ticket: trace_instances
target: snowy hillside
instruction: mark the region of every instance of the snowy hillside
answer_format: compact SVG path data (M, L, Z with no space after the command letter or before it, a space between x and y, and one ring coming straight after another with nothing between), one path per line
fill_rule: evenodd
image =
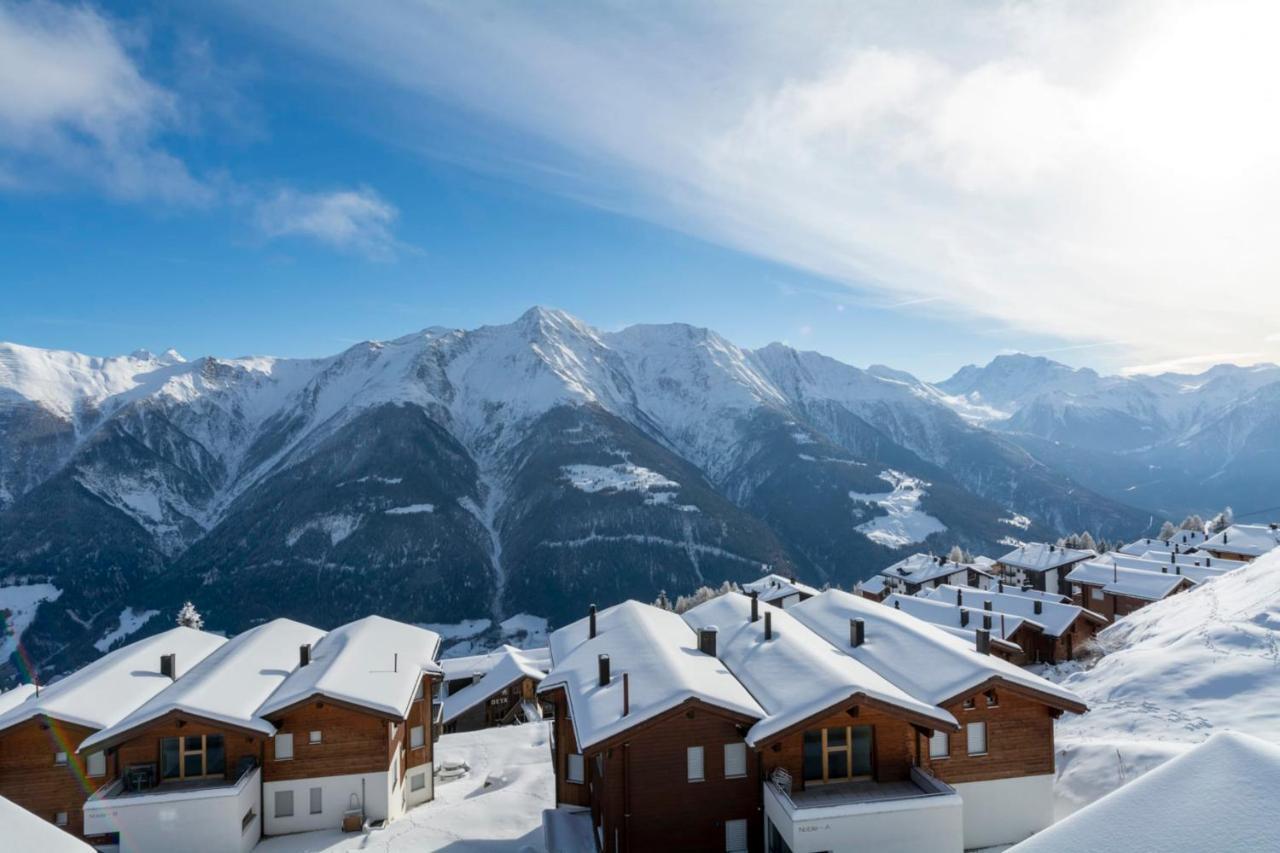
M1091 709L1087 715L1062 719L1057 726L1059 800L1067 810L1084 805L1219 731L1241 731L1280 744L1280 553L1273 553L1246 567L1209 580L1193 590L1151 605L1125 617L1099 636L1105 654L1091 670L1068 675L1063 683L1082 696Z

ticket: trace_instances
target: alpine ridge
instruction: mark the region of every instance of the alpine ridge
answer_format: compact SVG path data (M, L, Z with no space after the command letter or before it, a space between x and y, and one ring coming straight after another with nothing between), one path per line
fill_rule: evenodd
M864 370L778 344L747 351L707 329L672 323L601 332L562 311L534 307L511 324L459 330L434 327L387 342L363 342L329 358L183 358L175 352L101 358L0 343L0 577L8 584L50 583L62 593L42 606L23 636L24 665L55 674L97 653L104 637L147 612L168 613L186 598L196 600L211 626L234 632L276 615L328 626L371 611L414 622L442 622L531 611L561 623L587 606L757 577L766 567L817 583L849 584L896 560L906 548L990 550L1013 538L1046 538L1070 531L1133 535L1153 523L1150 514L1096 494L1044 462L1017 437L977 422L963 389L939 388L883 366ZM1007 523L1016 514L1033 519L1029 529Z

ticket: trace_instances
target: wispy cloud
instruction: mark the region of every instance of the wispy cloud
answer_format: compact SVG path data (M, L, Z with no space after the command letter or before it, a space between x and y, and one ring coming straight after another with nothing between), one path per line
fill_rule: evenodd
M316 0L303 18L244 0L231 1L296 45L338 60L392 91L448 104L510 130L507 138L453 152L460 159L640 216L906 302L928 299L1032 333L1088 342L1102 325L1122 327L1130 358L1151 363L1183 355L1189 343L1224 352L1239 338L1264 339L1280 309L1280 251L1273 233L1273 199L1280 194L1280 116L1266 108L1280 60L1270 41L1280 10L1270 2L934 4L926 16L913 4L804 3L801 8L764 4L669 4L640 13L624 5L378 4L353 17L343 2Z
M358 253L375 260L390 260L402 247L394 237L392 226L398 215L397 209L369 187L355 189L308 193L283 188L256 206L255 221L264 235L270 238L297 236L313 239L345 251Z
M1213 366L1225 363L1246 364L1253 363L1264 356L1262 352L1254 351L1250 352L1221 352L1179 357L1155 363L1129 366L1120 371L1122 375L1153 374L1173 372L1198 373Z

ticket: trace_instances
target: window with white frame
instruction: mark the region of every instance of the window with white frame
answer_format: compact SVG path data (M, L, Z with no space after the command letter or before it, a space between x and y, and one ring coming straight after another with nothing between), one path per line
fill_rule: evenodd
M972 722L967 725L967 751L970 756L984 755L988 752L987 727L985 722Z
M411 791L418 791L424 789L426 784L425 779L425 773L419 773L411 776L410 779L410 787Z
M748 823L746 819L738 819L725 821L725 847L726 853L745 853L749 850L748 837Z
M275 760L288 760L294 757L293 733L279 733L274 737L275 749Z
M68 825L68 813L64 811L55 813L54 822L57 826L64 827Z
M106 756L104 752L98 751L88 755L86 761L86 775L90 777L100 777L106 775Z
M687 747L687 777L689 782L703 781L705 778L705 772L704 749L702 746Z
M580 784L584 782L585 770L585 764L583 754L568 754L566 758L566 778L568 782Z
M275 793L274 814L276 818L292 817L294 813L294 802L293 791L289 790L277 790Z
M1093 587L1091 590L1091 595L1092 599L1099 601L1103 601L1105 597L1103 589L1100 587Z
M929 757L933 759L941 759L949 757L950 751L949 734L944 731L935 731L929 741Z
M322 787L312 787L309 791L309 810L310 814L318 814L322 813Z
M55 754L55 765L63 766L68 764L68 754L64 751L57 751Z
M724 774L726 778L744 777L747 773L746 743L739 742L737 743L729 743L724 745Z
M425 730L422 725L410 727L410 747L415 749L423 746L425 742Z
M309 743L313 745L322 743L322 732L318 730L313 730L309 732Z

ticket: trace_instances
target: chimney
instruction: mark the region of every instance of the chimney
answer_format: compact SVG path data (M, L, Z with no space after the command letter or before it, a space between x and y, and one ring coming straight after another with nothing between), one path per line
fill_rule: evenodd
M160 669L161 675L176 681L176 655L172 653L168 654L162 655L160 661Z
M992 624L992 614L989 612L984 612L983 617L983 626L984 630L990 631Z
M764 615L764 639L767 641L772 639L772 627L771 612L767 611Z
M1206 567L1211 567L1211 560L1212 558L1206 555L1205 562Z
M960 623L961 627L967 627L969 620L969 614L968 610L962 609L960 613Z
M963 591L957 587L956 594L956 605L960 607L963 603Z
M751 614L750 621L753 623L759 619L759 606L758 592L752 591L750 596L751 600Z
M311 644L307 643L308 644L302 644L299 648L299 667L305 667L310 663L311 657Z
M1033 609L1035 614L1038 615L1042 614L1043 607L1042 606L1043 602L1037 598L1033 603Z
M856 648L861 646L865 640L865 621L861 618L855 618L850 620L850 640L851 646Z
M596 615L597 609L594 603L589 606L589 639L594 639L597 634L597 622Z
M1004 585L1002 580L997 580L997 591L1003 595L1004 589Z
M698 647L701 652L710 656L715 657L717 653L717 628L714 626L708 626L699 630L698 635Z
M623 716L629 715L629 673L622 673L623 693Z
M976 638L976 652L986 655L990 654L990 635L988 630L980 629L975 632Z
M1056 547L1054 544L1050 544L1049 549L1050 553L1052 553L1056 552Z
M983 609L987 611L993 610L993 605L991 601L988 600L983 602Z
M599 685L602 687L609 685L611 679L610 662L610 656L607 654L598 654L598 665Z
M894 604L894 609L896 610L900 610L900 601L897 599L895 599Z

